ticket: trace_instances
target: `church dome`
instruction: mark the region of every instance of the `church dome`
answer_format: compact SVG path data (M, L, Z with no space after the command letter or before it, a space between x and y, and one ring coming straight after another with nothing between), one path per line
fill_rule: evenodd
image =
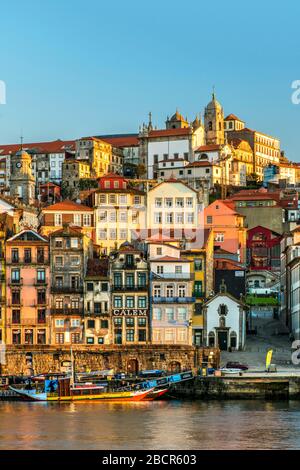
M185 121L185 120L182 115L178 112L178 111L177 109L175 113L170 119L170 121Z
M207 109L214 109L212 110L218 109L222 109L222 108L221 104L217 101L215 97L215 93L212 94L212 99L208 104L206 108Z
M29 158L27 157L31 158L30 154L24 150L22 149L18 151L18 153L17 151L15 155L19 157L24 157Z

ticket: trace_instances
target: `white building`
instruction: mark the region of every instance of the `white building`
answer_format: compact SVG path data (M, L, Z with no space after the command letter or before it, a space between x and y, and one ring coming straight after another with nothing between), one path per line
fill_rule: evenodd
M243 350L245 345L246 333L246 308L244 304L226 292L226 286L221 286L221 291L206 302L203 307L204 311L204 341L208 347L218 347L222 350L227 350L230 348L233 350Z
M180 234L186 238L190 238L192 233L199 226L200 210L201 208L198 202L198 196L196 191L180 181L174 180L169 180L160 183L148 191L147 198L147 227L154 233L162 232L166 233Z

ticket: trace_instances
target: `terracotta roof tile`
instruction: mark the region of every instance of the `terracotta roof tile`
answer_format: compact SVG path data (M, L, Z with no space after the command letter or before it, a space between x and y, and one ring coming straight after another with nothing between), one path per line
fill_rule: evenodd
M89 212L93 212L93 209L84 205L80 204L74 202L69 200L64 200L66 201L59 202L55 204L48 206L47 206L42 210L45 211L52 211L56 212L65 211L74 211L83 212L87 211Z

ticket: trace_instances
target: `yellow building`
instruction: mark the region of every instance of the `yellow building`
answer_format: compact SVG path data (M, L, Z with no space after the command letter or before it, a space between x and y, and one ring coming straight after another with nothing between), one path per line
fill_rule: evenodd
M100 177L110 172L118 173L121 174L123 161L123 153L122 149L113 146L107 141L94 137L85 137L76 141L76 159L81 160L85 160L89 162L90 166L91 177Z
M193 297L195 297L195 301L194 310L192 318L193 344L201 346L203 342L203 317L202 304L212 292L214 283L213 272L214 237L212 229L205 229L203 239L202 246L197 248L190 248L183 251L183 256L192 261L191 266L191 270L193 281Z

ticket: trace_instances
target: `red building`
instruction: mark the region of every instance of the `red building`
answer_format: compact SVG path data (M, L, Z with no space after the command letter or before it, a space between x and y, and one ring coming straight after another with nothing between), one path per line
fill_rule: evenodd
M263 226L257 226L247 231L247 261L248 267L252 270L261 270L280 271L280 247L281 235Z
M41 202L48 203L53 203L57 202L61 200L61 187L58 185L51 182L49 182L44 184L40 184L39 189L39 194Z

